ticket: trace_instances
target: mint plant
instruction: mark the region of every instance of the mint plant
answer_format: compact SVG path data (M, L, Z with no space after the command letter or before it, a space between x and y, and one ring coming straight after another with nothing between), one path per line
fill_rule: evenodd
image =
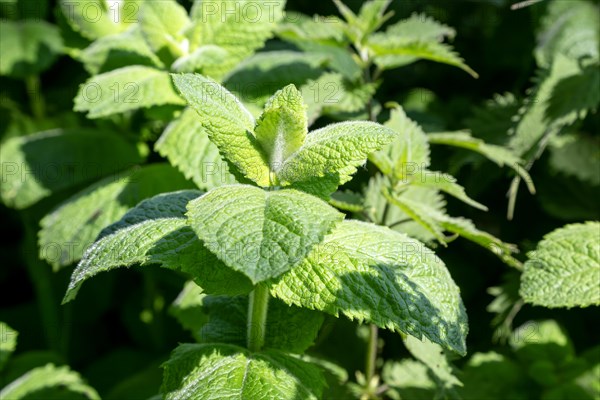
M74 297L83 281L100 272L135 263L155 263L187 273L207 292L234 294L249 292L246 348L224 343L207 343L181 345L165 365L163 389L166 398L205 398L211 393L237 392L239 396L263 396L268 392L272 398L292 398L297 390L308 398L319 398L324 384L319 368L281 350L264 349L270 296L287 304L365 321L432 341L460 354L465 353L466 317L458 290L441 261L421 243L404 235L376 225L345 220L341 214L317 196L326 196L348 179L369 153L391 142L397 136L393 130L372 122L354 122L333 124L307 134L305 108L296 87L288 86L273 94L257 122L232 94L212 80L200 75L173 75L176 86L198 114L212 141L228 161L253 183L221 186L203 194L187 191L160 195L144 201L130 211L117 223L105 229L95 244L91 246L74 272L65 301ZM258 381L267 382L268 388L255 387ZM291 308L285 318L293 318ZM231 372L241 380L231 379Z
M199 398L349 399L372 400L425 398L502 399L599 398L600 363L594 322L598 318L600 266L598 196L600 161L597 136L599 19L598 5L590 0L522 2L511 7L503 1L464 3L367 1L357 4L254 0L13 1L0 3L0 206L3 264L1 272L0 343L0 397L10 399L42 398L123 399ZM517 194L523 183L532 196Z

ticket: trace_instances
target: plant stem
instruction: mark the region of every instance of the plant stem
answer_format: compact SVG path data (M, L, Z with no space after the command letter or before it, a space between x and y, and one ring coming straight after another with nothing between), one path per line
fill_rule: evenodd
M369 334L365 364L365 381L366 389L369 389L371 382L376 374L376 363L378 348L378 327L374 324L369 324ZM365 64L364 69L364 80L366 84L371 84L377 78L380 73L378 69L374 80L371 74L371 60L369 59L368 52L362 51L361 50L360 55ZM376 117L374 113L374 109L373 98L371 97L366 106L368 117L370 121L376 122ZM389 203L386 201L384 208L380 224L384 226L389 210Z
M378 327L372 323L369 327L370 328L366 358L365 369L366 384L369 385L369 384L375 375L376 371L376 362L378 350Z
M249 300L248 316L247 337L247 346L250 351L259 351L264 344L267 315L268 310L269 292L266 286L258 284L250 295Z
M42 97L40 80L38 75L28 75L25 80L26 88L29 98L31 111L33 115L36 119L43 119L45 115L45 106L44 101Z

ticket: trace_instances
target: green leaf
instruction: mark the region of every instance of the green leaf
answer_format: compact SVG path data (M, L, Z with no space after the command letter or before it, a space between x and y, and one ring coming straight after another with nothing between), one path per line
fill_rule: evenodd
M379 225L383 225L417 239L426 243L434 242L437 238L430 231L399 208L388 203L387 199L383 195L383 188L391 185L388 178L380 174L377 174L369 180L368 186L365 190L365 212L369 220ZM404 199L410 200L414 203L422 205L445 214L446 203L444 198L438 191L423 187L409 186L404 190L400 196Z
M550 140L550 156L549 161L554 170L570 176L574 176L595 186L600 185L600 141L597 136L582 134L565 134Z
M346 34L353 43L362 43L366 37L376 30L388 19L393 15L393 12L383 15L391 0L387 0L381 1L377 0L364 2L358 14L358 16L340 0L334 0L334 4L347 22L345 29Z
M265 331L265 340L264 349L275 349L300 354L312 345L324 320L322 313L294 306L289 306L280 300L273 298L269 300L268 313ZM198 335L201 342L212 343L227 343L242 346L246 346L246 340L248 321L248 296L231 297L225 296L205 296L201 301L202 311L209 316L209 320L200 330Z
M294 11L286 11L286 17L279 25L277 29L277 34L281 39L292 42L297 43L309 42L321 44L341 44L345 42L344 27L345 23L337 17L333 16L318 17L305 15Z
M512 253L516 253L518 250L516 246L502 241L489 233L477 229L471 220L460 217L452 217L442 214L434 214L440 226L447 231L458 235L468 240L473 242L490 251L500 258L505 264L521 269L521 263L512 256Z
M155 144L155 148L162 156L167 157L170 163L178 168L187 178L192 180L200 189L207 190L226 184L231 184L236 182L235 176L230 173L227 162L222 159L218 148L209 140L207 129L202 125L201 120L193 109L188 107L184 110L180 116L172 121L167 127L160 138Z
M375 164L383 174L391 176L399 180L404 180L408 176L428 168L430 164L430 152L427 135L417 123L408 118L406 114L400 105L395 104L391 111L390 118L384 125L398 133L395 140L377 152L373 153L369 156L369 160Z
M268 51L258 53L244 60L224 78L224 85L245 103L262 107L274 92L288 84L293 84L300 87L309 80L318 78L323 72L322 66L326 60L326 56L322 55L302 52L281 50L282 51Z
M274 94L268 101L262 114L258 120L255 129L255 135L263 150L268 155L270 164L272 169L276 169L293 153L303 145L308 130L307 127L306 106L304 105L302 96L294 85L288 85Z
M545 14L541 19L540 27L537 33L538 42L534 53L539 66L546 67L551 65L556 55L560 54L575 60L586 58L599 60L600 22L598 6L592 2L575 0L568 2L555 1L548 4L548 8Z
M137 23L139 5L136 1L125 1L117 3L112 3L110 8L105 0L84 0L80 1L60 0L59 2L61 10L72 29L79 33L86 38L93 40L109 35L119 33L125 30L132 24Z
M358 14L358 20L356 21L359 25L360 30L363 32L363 37L368 35L374 32L378 29L393 15L393 11L386 14L384 14L386 10L392 1L390 0L371 0L363 3Z
M344 221L335 228L299 265L276 280L272 281L271 294L287 303L323 311L336 316L342 313L351 319L373 323L379 326L412 335L418 338L424 337L462 355L466 352L465 341L467 330L466 314L457 288L442 261L422 243L387 228L356 221Z
M517 359L523 364L530 366L529 371L530 376L535 381L548 386L559 383L556 365L566 369L572 369L569 373L571 380L577 376L578 368L582 373L585 369L585 364L580 360L574 363L575 355L575 349L565 330L555 320L544 320L540 321L527 321L515 330L510 337L510 345Z
M385 394L392 399L401 399L428 400L436 398L436 383L430 375L429 369L423 363L409 359L405 359L399 362L385 362L382 372L382 379L389 388Z
M40 258L47 261L57 270L72 263L81 258L85 249L92 244L103 228L118 221L130 208L135 206L142 200L160 193L183 189L193 188L176 169L167 164L154 164L130 170L126 172L106 178L70 198L41 220L39 236Z
M393 140L396 136L395 132L377 123L364 121L355 121L333 124L309 133L302 147L283 162L280 169L276 172L280 182L284 185L305 182L316 187L323 181L333 178L329 193L318 193L322 196L331 194L340 185L350 180L358 167L366 162L367 155L379 149Z
M529 260L525 263L521 283L520 293L526 302L551 308L560 307L586 307L592 305L600 305L600 289L598 285L600 277L600 222L587 222L583 224L572 224L558 229L546 235L538 245L535 251L528 254Z
M360 77L362 71L352 54L347 48L349 43L346 36L347 24L335 16L319 17L311 17L291 11L286 13L286 18L279 26L277 34L282 39L290 42L305 52L314 55L325 56L329 61L329 66L335 71L340 73L346 78L354 81Z
M68 392L70 398L101 400L99 394L91 387L84 383L79 374L72 371L66 366L58 367L52 364L48 364L45 366L36 368L28 372L3 388L0 392L0 398L14 400L33 398L65 398Z
M79 53L78 57L83 63L86 69L90 74L95 75L112 70L132 65L140 65L152 67L163 68L164 64L160 60L152 51L147 44L144 39L138 26L131 28L124 32L100 38Z
M388 27L386 31L388 35L419 40L426 40L441 41L445 38L453 39L457 32L452 28L436 21L432 18L424 14L413 13L409 18L400 21Z
M191 12L194 23L194 27L189 34L192 49L202 45L216 45L227 51L228 55L220 64L212 64L204 66L202 73L215 79L220 79L242 61L264 45L265 41L271 37L278 22L282 19L285 1L253 0L229 0L218 2L208 2L196 1Z
M251 292L252 286L244 276L226 267L209 251L204 247L187 223L184 215L186 203L202 194L197 191L181 191L159 195L143 201L124 215L120 221L104 229L94 244L88 248L73 274L63 302L67 302L73 300L84 281L98 273L121 267L127 267L137 264L145 265L156 264L165 268L182 271L190 275L198 285L202 286L209 293L234 295Z
M339 12L350 26L354 26L358 27L359 22L358 19L357 15L345 4L340 0L333 0L334 3Z
M139 26L144 38L153 52L159 56L165 63L169 64L180 56L188 53L189 45L189 41L185 36L185 30L191 22L185 9L174 0L163 0L159 1L146 1L141 4L140 11L140 19Z
M581 73L582 67L578 60L572 60L560 54L557 54L548 70L539 71L537 79L538 85L528 93L528 97L517 118L515 126L511 131L512 136L509 142L509 146L517 156L523 157L534 148L544 136L551 136L557 133L565 126L570 125L584 116L584 113L571 112L556 119L548 119L547 110L556 86L565 78Z
M92 77L82 84L75 99L74 111L88 112L87 117L92 119L143 108L168 104L175 105L185 105L184 100L176 94L168 73L154 68L143 66L128 66Z
M399 208L404 213L423 227L441 244L446 245L446 239L443 233L443 229L438 223L435 218L435 210L422 203L418 202L406 197L390 192L389 188L383 188L383 194L384 196L390 204Z
M268 192L250 185L233 185L213 189L205 195L189 203L187 215L191 226L208 249L217 255L227 266L248 276L254 284L279 275L297 265L334 225L343 219L343 215L321 200L296 190L282 190Z
M364 208L364 199L360 194L349 191L337 191L332 194L329 203L335 207L342 210L357 213L361 212Z
M594 89L600 86L600 65L596 63L582 68L578 74L565 77L556 83L548 100L547 107L545 111L546 118L550 120L555 119L560 119L566 116L575 114L584 116L590 110L596 110L600 102L600 91Z
M245 349L237 346L221 344L183 344L176 348L171 357L164 365L164 374L162 390L166 400L184 399L189 400L223 399L232 400L252 399L277 400L316 400L320 398L325 382L321 372L318 367L287 354L275 351L270 351L259 353L251 353Z
M250 113L235 96L211 79L197 74L172 75L178 89L190 105L198 114L203 127L207 130L210 140L218 147L221 154L238 168L248 178L254 181L260 186L269 186L270 182L269 166L258 142L252 133L255 125L254 119Z
M337 114L350 113L356 112L364 110L366 105L372 97L376 89L376 84L366 84L349 80L339 73L325 73L317 79L308 81L305 85L301 87L301 91L308 108L309 124L322 114L336 117Z
M465 203L481 210L488 211L487 207L480 203L470 198L466 193L464 188L460 185L456 183L456 178L446 173L432 171L422 170L413 177L408 184L418 186L422 186L442 191L464 202Z
M442 393L454 391L456 387L463 386L459 379L455 376L454 368L450 363L442 348L437 344L433 343L426 339L420 340L408 335L404 340L406 347L413 356L427 366L433 374L441 389Z
M25 208L54 193L87 182L92 181L125 168L142 161L137 149L134 145L124 140L121 136L105 131L80 129L76 130L54 130L8 139L0 146L0 158L2 162L2 184L0 188L0 195L5 205L19 209Z
M488 233L478 230L470 220L463 218L455 218L446 214L445 204L438 191L426 186L410 186L399 193L390 193L390 180L377 174L369 183L365 204L366 213L372 220L381 224L390 226L399 231L428 242L435 239L445 246L447 239L444 235L444 230L456 234L479 245L492 252L509 265L517 268L521 268L521 263L511 255L518 250L514 245L505 243ZM385 220L383 216L386 206Z
M384 33L376 33L369 37L366 44L374 55L374 62L382 69L388 69L400 67L422 59L446 64L460 68L475 78L479 75L468 66L460 56L454 52L451 46L431 39L418 39L407 36L401 36L389 30Z
M228 52L220 46L212 45L202 45L190 54L180 57L172 64L171 69L176 72L186 72L190 73L195 72L200 72L204 70L214 68L223 64L230 56Z
M433 144L440 144L458 147L470 150L481 154L499 166L507 166L513 169L526 183L531 193L535 193L535 189L532 180L527 171L523 166L523 160L510 149L501 146L489 144L478 138L472 137L469 132L459 131L457 132L450 132L432 133L427 135L428 141Z
M4 322L0 322L0 372L1 372L9 358L16 348L18 332L13 329Z
M24 78L30 75L37 75L49 67L63 50L63 42L57 27L41 20L12 21L0 20L0 46L2 50L2 56L0 60L0 75Z
M554 344L569 350L569 354L563 353L563 356L574 357L574 350L565 330L554 320L545 320L543 321L530 321L526 322L515 330L513 334L510 338L510 346L518 352L529 352L529 354L522 353L518 356L530 356L528 361L535 361L536 355L538 359L540 354L535 354L537 349L546 344Z

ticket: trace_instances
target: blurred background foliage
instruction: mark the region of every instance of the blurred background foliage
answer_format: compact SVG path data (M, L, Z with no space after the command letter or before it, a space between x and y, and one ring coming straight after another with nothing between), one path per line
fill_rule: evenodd
M50 363L69 365L106 399L140 399L154 396L162 379L159 367L176 343L190 341L191 335L176 321L177 310L170 306L180 292L185 279L160 269L126 270L100 275L79 296L78 302L60 305L72 268L62 268L54 272L52 266L38 258L37 232L41 218L62 201L86 187L89 182L80 182L19 211L0 205L1 298L0 319L19 332L17 350L10 362L12 367L0 375L0 387L32 368ZM544 1L512 11L510 0L453 1L433 0L396 0L389 7L396 13L392 21L408 17L415 12L423 13L457 30L452 46L480 76L476 80L459 69L425 61L383 72L375 97L379 104L395 101L428 132L470 129L473 135L494 144L507 144L514 120L525 98L536 100L530 89L547 73L540 37L551 2ZM568 389L559 385L579 364L598 361L597 307L578 309L547 309L518 303L518 275L490 253L461 238L448 247L437 247L436 252L445 262L461 290L469 317L468 356L453 361L465 386L457 391L463 398L476 398L469 393L494 393L499 398L571 398ZM512 222L506 218L507 196L512 176L468 152L442 146L432 147L432 170L450 171L467 189L468 194L490 208L486 213L449 199L448 213L471 218L478 227L520 247L520 259L547 233L567 223L600 218L599 117L594 111L560 137L552 139L541 156L529 170L537 189L536 196L520 189ZM98 128L126 136L140 134L149 151L165 126L160 109L149 123L145 110L137 112L127 119L91 120L71 110L79 87L90 75L71 53L90 41L70 31L56 3L50 0L0 0L0 17L13 24L2 29L20 29L25 38L19 50L39 56L36 63L15 65L11 70L10 55L2 49L2 73L0 77L0 145L9 138L55 128L71 129ZM397 398L432 398L428 371L411 359L399 335L381 331L381 339L385 344L380 359L391 360L382 371ZM347 320L328 317L311 353L334 361L351 374L361 369L364 361L366 332ZM334 4L327 1L289 0L285 9L312 15L338 15ZM576 83L556 95L573 105L583 93ZM359 190L368 179L371 170L364 168L347 187ZM539 321L524 338L512 329L532 320ZM589 70L592 91L600 91L597 66ZM476 388L492 380L503 382L504 388ZM40 49L28 46L27 39L42 36ZM276 49L286 45L272 38L265 48ZM362 1L349 0L344 3L356 11ZM159 154L150 152L148 161L161 161ZM316 122L317 126L333 121L325 116ZM28 21L46 21L37 27L28 26ZM556 384L548 391L550 376ZM560 114L560 102L553 109Z

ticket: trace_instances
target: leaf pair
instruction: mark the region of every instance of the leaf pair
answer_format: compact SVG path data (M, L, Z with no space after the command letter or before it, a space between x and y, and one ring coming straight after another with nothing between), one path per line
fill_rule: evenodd
M193 190L157 196L143 202L124 216L120 222L104 230L97 242L89 248L73 275L65 301L73 299L83 281L97 273L119 267L140 264L154 264L186 272L209 293L239 294L248 293L252 288L251 282L265 281L272 295L290 304L375 323L380 326L427 338L460 353L464 353L464 337L466 333L466 316L456 287L441 260L419 242L383 227L352 221L339 223L341 215L321 201L309 195L291 190L265 192L257 187L235 185L218 188L201 197ZM184 214L187 205L188 210L189 226Z
M348 181L358 166L364 163L367 155L393 140L396 135L393 131L371 122L351 122L336 124L308 133L305 108L302 96L292 84L272 95L257 123L251 114L234 95L211 79L200 75L185 74L173 76L175 84L184 97L200 116L200 121L208 133L210 140L218 147L221 154L247 177L261 187L278 186L292 186L325 198L341 184Z

